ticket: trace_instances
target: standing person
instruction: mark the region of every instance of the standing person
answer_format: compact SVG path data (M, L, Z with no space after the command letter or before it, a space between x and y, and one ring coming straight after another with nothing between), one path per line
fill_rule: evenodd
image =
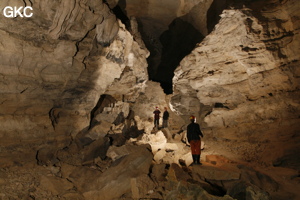
M200 135L203 139L203 135L200 129L200 128L199 124L195 123L195 116L191 116L190 119L191 123L187 126L187 137L189 144L190 142L191 151L193 159L193 164L202 164L200 163L201 147L201 140Z
M167 111L167 107L164 108L165 110L163 114L163 128L167 128L168 126L169 112Z
M159 109L158 108L157 106L154 112L153 111L154 117L154 128L155 126L158 130L159 126L159 122L160 114L161 113Z

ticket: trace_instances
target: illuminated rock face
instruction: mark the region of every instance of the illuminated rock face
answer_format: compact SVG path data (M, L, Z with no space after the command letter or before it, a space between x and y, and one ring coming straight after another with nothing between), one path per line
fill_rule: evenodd
M1 15L0 25L1 61L0 71L1 85L0 129L1 144L10 144L21 141L28 142L47 140L67 141L81 130L89 126L90 122L90 112L95 106L101 95L106 93L115 96L116 99L126 101L135 101L140 91L142 91L148 78L146 58L149 54L148 50L141 48L131 35L102 1L89 1L70 0L61 2L55 1L31 1L34 14L32 18L6 18ZM25 2L7 1L0 4L1 8L8 6L25 6Z
M270 0L270 5L264 0L251 1L245 0L246 5L234 5L237 9L226 9L221 16L221 20L212 32L219 12L230 2L237 3L242 1L201 0L106 0L111 7L126 4L126 12L131 19L130 33L101 0L64 0L58 1L36 0L27 1L8 0L0 2L0 8L7 6L32 6L34 11L33 18L6 18L0 15L0 196L6 199L12 198L51 199L54 195L58 198L73 199L116 199L120 198L147 199L233 199L266 199L270 196L276 199L299 199L299 91L299 0ZM141 21L150 36L158 37L171 24L177 27L163 36L169 38L176 34L180 23L192 25L205 39L187 56L183 59L175 72L174 83L174 94L166 96L159 83L148 80L146 59L149 53L142 41L137 25ZM204 134L201 158L202 166L188 167L192 162L190 148L186 143L186 125L190 114L196 115ZM153 130L153 110L157 105L162 112L164 107L168 107L170 114L169 129Z
M176 71L173 79L174 85L174 92L171 103L178 113L185 115L193 114L198 117L206 135L217 140L222 144L238 154L243 155L245 160L256 160L269 164L290 165L299 168L299 161L296 157L297 142L299 142L300 121L299 116L299 57L299 15L296 11L300 6L296 1L273 1L274 4L262 3L259 9L268 11L259 12L257 7L250 5L253 10L247 8L239 10L224 10L221 16L222 18L215 28L191 53L182 60ZM287 162L286 157L292 159ZM286 140L282 138L291 138Z
M163 1L151 0L121 0L117 6L119 11L121 11L126 14L129 18L134 17L136 18L139 25L139 31L140 31L146 46L151 52L150 56L147 58L148 64L148 72L150 80L157 81L161 83L165 93L170 94L172 93L172 82L173 72L183 58L192 51L196 43L200 42L211 30L209 29L208 22L213 28L216 23L222 8L224 9L227 4L227 1L222 1L222 3L217 3L219 10L215 10L216 5L213 0L167 0ZM107 1L112 7L116 6L116 1Z
M225 10L219 23L211 34L207 24L212 18L205 20L213 8L217 10L225 6L215 1L164 1L164 6L153 0L142 1L127 0L125 8L128 16L134 16L148 27L156 23L146 23L147 18L161 23L159 27L145 29L150 35L156 31L162 33L174 19L179 17L194 26L206 38L183 60L175 72L174 83L174 93L171 99L171 109L186 120L188 115L193 114L197 116L208 138L235 142L236 146L231 146L245 154L247 159L260 159L268 163L288 165L284 160L285 156L293 157L293 151L296 147L299 119L299 96L297 91L299 86L299 56L298 11L299 5L295 0L269 3L259 1L248 5L243 9ZM110 95L119 103L132 104L133 111L148 124L146 130L151 128L152 109L157 105L163 107L168 105L160 88L146 83L148 78L146 58L150 55L138 37L136 41L111 12L107 6L100 1L89 1L70 0L62 2L50 1L32 1L33 18L6 18L1 15L0 25L1 54L0 69L1 79L0 135L2 144L12 144L21 140L25 142L53 141L68 141L81 131L91 126L92 117L91 113L102 95ZM11 6L29 6L21 1L1 1L0 8ZM277 153L265 158L277 142L283 147ZM138 29L132 22L131 29L133 35L138 36ZM110 6L121 5L122 1L107 1ZM285 138L296 138L293 143L281 141ZM180 127L184 125L179 119L174 126ZM152 92L159 94L157 99L148 94ZM200 8L204 10L200 16L196 14ZM262 7L267 11L258 12ZM163 12L164 7L169 8ZM158 21L163 16L163 21Z

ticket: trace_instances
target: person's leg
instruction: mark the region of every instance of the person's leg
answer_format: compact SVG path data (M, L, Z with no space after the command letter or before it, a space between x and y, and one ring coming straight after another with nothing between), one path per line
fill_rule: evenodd
M168 127L167 122L167 120L163 120L163 128L167 128Z
M195 165L196 163L196 155L192 155L193 162L192 165Z
M195 155L196 159L196 163L202 165L202 163L200 161L200 155Z
M192 140L191 142L190 140L191 151L193 152L191 152L193 156L194 164L201 164L200 161L201 147L200 149L201 141L199 140Z
M158 130L159 128L159 119L155 119L155 126Z
M197 153L196 149L197 145L196 147L196 143L193 139L192 141L190 141L191 152L193 160L193 164L196 164L197 162L197 161L196 158L197 160L196 153Z
M200 160L201 152L201 140L197 140L196 142L195 140L195 148L196 162L197 164L201 164Z

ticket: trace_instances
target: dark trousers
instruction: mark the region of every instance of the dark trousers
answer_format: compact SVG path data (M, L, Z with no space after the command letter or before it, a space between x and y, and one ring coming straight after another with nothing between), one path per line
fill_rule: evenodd
M154 126L157 128L159 128L159 119L154 119Z
M163 128L169 127L168 126L168 120L165 120L164 118L163 123Z

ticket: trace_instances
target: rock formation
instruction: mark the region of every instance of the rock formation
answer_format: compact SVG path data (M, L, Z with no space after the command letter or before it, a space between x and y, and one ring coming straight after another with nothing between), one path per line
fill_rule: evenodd
M299 61L298 46L298 17L299 13L295 11L295 7L300 6L293 1L286 1L273 3L262 3L263 11L259 12L251 3L250 8L225 10L222 14L221 19L212 33L203 40L191 54L184 58L175 72L174 80L174 93L171 101L174 109L183 115L196 114L206 131L206 135L223 143L229 142L231 150L244 155L246 160L255 160L271 165L289 166L295 168L299 168L299 161L296 155L296 147L299 142L299 137L297 133L299 129L299 82L297 66ZM283 138L294 138L292 142ZM274 148L279 150L274 154Z
M150 0L137 1L133 0L66 0L58 1L36 0L8 0L0 2L1 12L7 6L32 6L33 16L28 18L20 17L9 18L0 15L0 159L0 199L217 199L221 200L242 199L295 199L299 198L299 101L299 3L295 0L242 1L228 0L168 0L164 1ZM201 159L203 166L190 166L192 159L189 144L186 140L186 125L190 114L195 114L205 136L201 145L202 152ZM154 129L153 112L157 105L162 112L166 106L170 113L169 128ZM162 87L164 80L173 85L172 94L166 95ZM154 82L155 78L162 83Z
M148 79L146 59L149 53L146 49L141 49L122 24L118 22L107 6L100 1L96 3L92 1L78 1L49 2L33 2L34 17L26 19L14 18L16 19L5 18L1 19L2 34L1 38L2 50L1 58L2 92L1 100L2 104L1 109L1 133L3 145L14 141L15 135L9 134L14 131L22 142L42 139L51 140L64 140L68 137L76 135L78 131L89 126L90 120L88 116L102 94L116 94L120 100L133 101ZM25 132L31 132L31 134L21 134ZM10 1L5 5L12 5ZM23 27L24 22L29 25Z

